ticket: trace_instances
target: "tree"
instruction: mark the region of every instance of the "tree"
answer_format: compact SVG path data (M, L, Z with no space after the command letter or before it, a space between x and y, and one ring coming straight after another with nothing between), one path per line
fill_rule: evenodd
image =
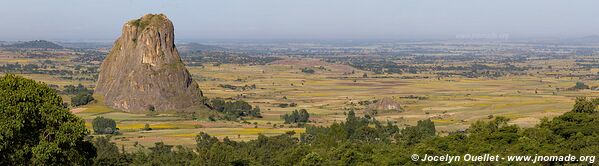
M300 109L299 112L298 122L302 122L304 123L309 121L309 118L310 116L306 109Z
M148 111L151 112L155 112L156 111L154 105L148 105Z
M213 109L217 111L225 114L225 119L230 120L234 120L240 118L238 117L247 116L261 118L262 116L260 112L261 111L259 107L253 108L252 110L252 106L248 103L244 101L240 100L230 101L226 101L220 98L216 98L211 100L211 104L210 105Z
M582 82L576 82L575 87L574 85L574 89L589 89L589 86Z
M71 97L71 102L72 106L76 107L78 106L85 105L89 103L94 100L94 99L91 93L83 92L81 93L80 93L75 96Z
M323 159L321 156L314 152L308 154L302 159L301 160L299 164L301 166L317 166L322 165Z
M149 124L146 123L144 126L145 127L141 130L148 131L152 130L152 129Z
M575 99L577 100L576 101L572 109L573 112L582 113L592 113L597 111L595 109L596 105L595 101L588 100L584 97L579 97Z
M413 145L422 141L426 139L434 137L436 135L436 131L434 123L429 119L425 120L420 120L418 121L416 126L411 126L404 128L406 129L401 130L401 134L397 135L396 136L396 140L406 145Z
M95 118L94 118L92 122L92 127L95 133L100 134L114 134L112 133L116 132L116 123L115 121L111 119L99 116Z
M111 165L116 162L119 158L120 154L118 148L115 143L110 141L111 140L110 136L104 137L106 136L95 137L93 144L96 149L97 153L97 157L93 160L96 165Z
M250 109L249 116L255 117L262 118L261 111L261 110L259 106L256 106L256 107L251 110Z
M78 86L70 85L66 85L64 86L64 90L62 91L64 94L75 95L81 93L93 93L93 91L88 89L84 86L81 84L76 85Z
M215 137L213 137L204 132L200 132L196 137L196 145L198 150L205 150L209 149L212 145L217 143L220 141Z
M96 151L92 144L83 139L88 133L83 120L72 114L62 106L63 101L54 90L41 83L38 83L32 80L9 74L0 78L0 113L0 165L44 165L48 164L65 165L87 165L91 164L90 158L94 158Z
M286 122L283 122L287 124L294 123L305 123L309 121L309 116L310 116L306 109L301 109L298 111L299 110L295 110L290 114L285 114L280 117Z

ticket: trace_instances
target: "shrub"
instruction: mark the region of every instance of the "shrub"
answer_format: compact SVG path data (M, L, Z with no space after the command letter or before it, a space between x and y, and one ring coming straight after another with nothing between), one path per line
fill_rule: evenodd
M152 130L152 129L149 124L146 123L144 126L145 127L141 130L148 131Z
M297 123L305 123L309 121L309 116L310 116L306 109L301 109L298 111L299 110L295 110L290 114L286 114L282 116L282 118L285 122L286 124Z
M310 68L303 68L302 67L301 72L308 74L314 74L315 72L316 71Z
M76 107L78 106L85 105L89 103L94 100L94 99L91 93L83 92L75 96L71 97L71 102L72 106Z
M113 134L117 131L116 128L116 123L114 120L107 118L105 118L100 116L95 118L94 118L92 122L92 126L95 133L100 134Z
M156 111L154 106L153 105L149 105L148 107L148 111L151 112L155 112Z
M575 84L574 89L589 89L589 86L582 82L576 82L576 86Z

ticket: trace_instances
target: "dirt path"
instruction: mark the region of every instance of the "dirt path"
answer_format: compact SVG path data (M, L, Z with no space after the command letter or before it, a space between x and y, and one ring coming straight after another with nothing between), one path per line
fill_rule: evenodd
M72 111L70 112L74 114L79 113L87 109L88 108L76 108L69 110Z

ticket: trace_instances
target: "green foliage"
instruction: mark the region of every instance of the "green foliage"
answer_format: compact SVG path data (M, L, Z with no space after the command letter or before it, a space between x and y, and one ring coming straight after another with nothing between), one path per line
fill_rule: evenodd
M314 74L315 72L316 71L310 68L303 68L302 67L301 72L308 74Z
M547 128L552 130L556 134L564 138L574 137L579 134L582 136L589 136L596 135L599 130L599 113L595 110L596 104L595 104L597 99L588 100L584 98L577 98L576 102L572 110L560 116L555 118L551 121L545 121L541 123L541 127Z
M589 86L582 82L576 82L575 86L572 88L577 89L589 89Z
M92 96L94 91L87 88L81 84L76 85L78 86L70 85L68 85L64 86L64 90L61 92L64 94L70 95L74 95L75 96L71 96L71 105L75 107L87 104L95 99Z
M144 126L145 127L141 130L148 131L152 130L152 129L149 124L146 123Z
M139 148L137 152L129 153L122 155L120 160L108 165L198 165L199 162L196 154L191 149L180 146L167 145L162 142L157 142L154 146L148 148L149 152Z
M303 158L302 158L299 164L301 166L318 166L322 165L323 161L323 158L321 156L314 152L308 154Z
M85 127L84 121L72 114L67 110L63 108L61 97L57 95L55 91L45 85L32 80L13 75L6 75L0 78L0 112L0 165L43 165L47 164L66 165L84 165L92 163L89 159L95 157L95 150L92 144L84 139L88 132Z
M139 27L141 22L141 19L137 19L129 21L129 25L130 24L134 26Z
M253 56L247 53L226 51L228 49L212 46L206 46L212 48L199 48L200 50L181 52L181 57L185 62L187 66L204 66L201 64L213 64L213 66L219 66L222 64L236 64L259 65L265 65L272 62L283 59L279 57L263 56ZM192 50L198 45L196 44L187 44L186 46ZM203 45L197 47L207 47ZM266 71L262 71L263 73Z
M162 15L160 14L152 14L142 17L142 18L129 21L129 24L139 28L143 30L144 29L148 26L151 25L155 25L159 24L164 21L164 18L160 16Z
M572 112L581 113L591 113L596 112L596 108L598 104L599 104L597 99L589 100L588 100L584 97L578 97L572 110Z
M285 108L289 106L289 104L287 103L281 103L277 105L281 108Z
M189 149L179 147L173 151L172 146L159 143L149 148L150 152L135 152L122 155L121 160L113 160L117 163L122 161L134 165L416 165L420 164L433 165L443 163L425 163L412 161L409 155L414 154L444 155L475 154L512 155L590 155L599 154L599 116L597 112L569 112L552 120L544 119L539 126L525 129L509 124L509 119L500 116L488 121L479 121L474 123L464 132L455 132L443 137L436 134L435 124L430 120L420 120L416 126L408 126L402 129L390 122L384 125L372 117L357 117L354 111L349 111L345 122L335 123L329 126L306 126L306 132L301 135L299 139L292 137L296 133L290 132L278 136L268 137L261 135L255 140L244 142L235 142L225 137L221 142L217 138L201 132L196 138L196 153ZM553 165L586 164L585 162L541 162L540 165ZM512 165L505 160L491 163L483 162L471 163L475 165Z
M153 105L149 105L148 107L148 111L151 112L155 112L156 110L154 106Z
M227 84L220 84L217 86L223 88L227 89L243 91L249 90L253 90L257 88L255 84L250 85L238 86Z
M115 121L111 119L98 116L99 117L94 118L92 122L92 127L95 133L100 134L112 134L116 132L116 123Z
M299 110L295 110L290 114L285 114L280 117L285 121L284 123L286 124L297 123L305 123L309 122L309 118L310 116L306 109L301 109L298 111Z
M94 160L94 164L97 165L111 165L111 164L116 162L120 159L121 155L119 152L118 148L114 142L110 142L110 137L108 136L109 137L99 136L101 137L96 137L93 142L94 147L96 148L97 154L97 155Z
M70 85L65 85L63 90L62 93L70 95L74 95L82 93L93 93L93 91L87 88L81 84L76 85L78 86Z
M245 142L238 142L225 138L221 141L217 138L204 133L196 135L196 149L169 145L159 142L148 148L139 147L135 152L121 153L109 137L96 137L92 146L82 140L86 133L82 122L60 106L61 100L52 89L19 77L8 75L0 80L0 95L10 97L0 98L0 135L0 165L43 165L49 163L59 165L88 165L92 162L97 165L415 165L420 164L431 165L443 163L424 163L411 161L409 154L445 155L471 154L516 155L542 155L549 156L570 154L575 156L599 154L599 114L595 109L599 100L593 99L578 98L571 111L551 120L543 119L538 126L524 129L508 123L508 118L497 116L489 120L475 122L467 129L441 136L437 135L434 122L428 119L419 121L416 126L407 126L403 129L390 122L384 124L370 116L358 117L355 112L349 111L344 122L336 122L329 126L307 126L305 133L301 134L299 139L294 137L295 132L269 137L260 134L257 139ZM246 103L228 102L235 106L227 106L225 101L212 101L221 104L222 111L253 109ZM297 110L286 116L296 122L310 119L307 111ZM587 162L540 162L539 165L581 165ZM483 162L471 163L475 165L511 165L506 160L492 163ZM94 157L96 148L98 156Z
M400 143L407 145L413 145L418 143L422 141L433 137L436 135L436 131L434 123L429 119L425 120L420 120L418 121L416 126L411 126L404 128L406 129L401 130L401 134L396 135L396 140Z
M71 102L72 106L78 106L85 105L89 103L94 100L91 93L79 93L78 95L71 97Z
M248 103L244 101L240 100L230 101L226 101L220 98L215 98L210 101L210 106L215 110L224 114L224 119L229 120L235 120L241 117L247 116L260 118L262 117L260 108L257 106L254 108Z

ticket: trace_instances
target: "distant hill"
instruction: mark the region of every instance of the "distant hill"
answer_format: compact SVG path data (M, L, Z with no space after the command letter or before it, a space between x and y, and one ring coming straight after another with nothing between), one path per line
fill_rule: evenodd
M579 39L578 40L582 42L597 43L599 43L599 35L593 35L589 36L586 36Z
M587 36L583 36L583 37L569 39L565 40L567 42L579 44L592 43L599 43L599 35L591 35Z
M197 43L187 43L183 44L178 44L176 48L182 52L203 51L218 51L227 50L227 49L222 47L210 45L206 45Z
M112 47L112 43L110 42L58 42L58 44L68 48L87 49L98 49L102 48L103 49L109 49Z
M64 47L55 43L49 41L43 40L33 40L35 41L30 41L19 43L12 44L8 45L4 45L1 47L12 48L29 48L48 49L63 49Z

